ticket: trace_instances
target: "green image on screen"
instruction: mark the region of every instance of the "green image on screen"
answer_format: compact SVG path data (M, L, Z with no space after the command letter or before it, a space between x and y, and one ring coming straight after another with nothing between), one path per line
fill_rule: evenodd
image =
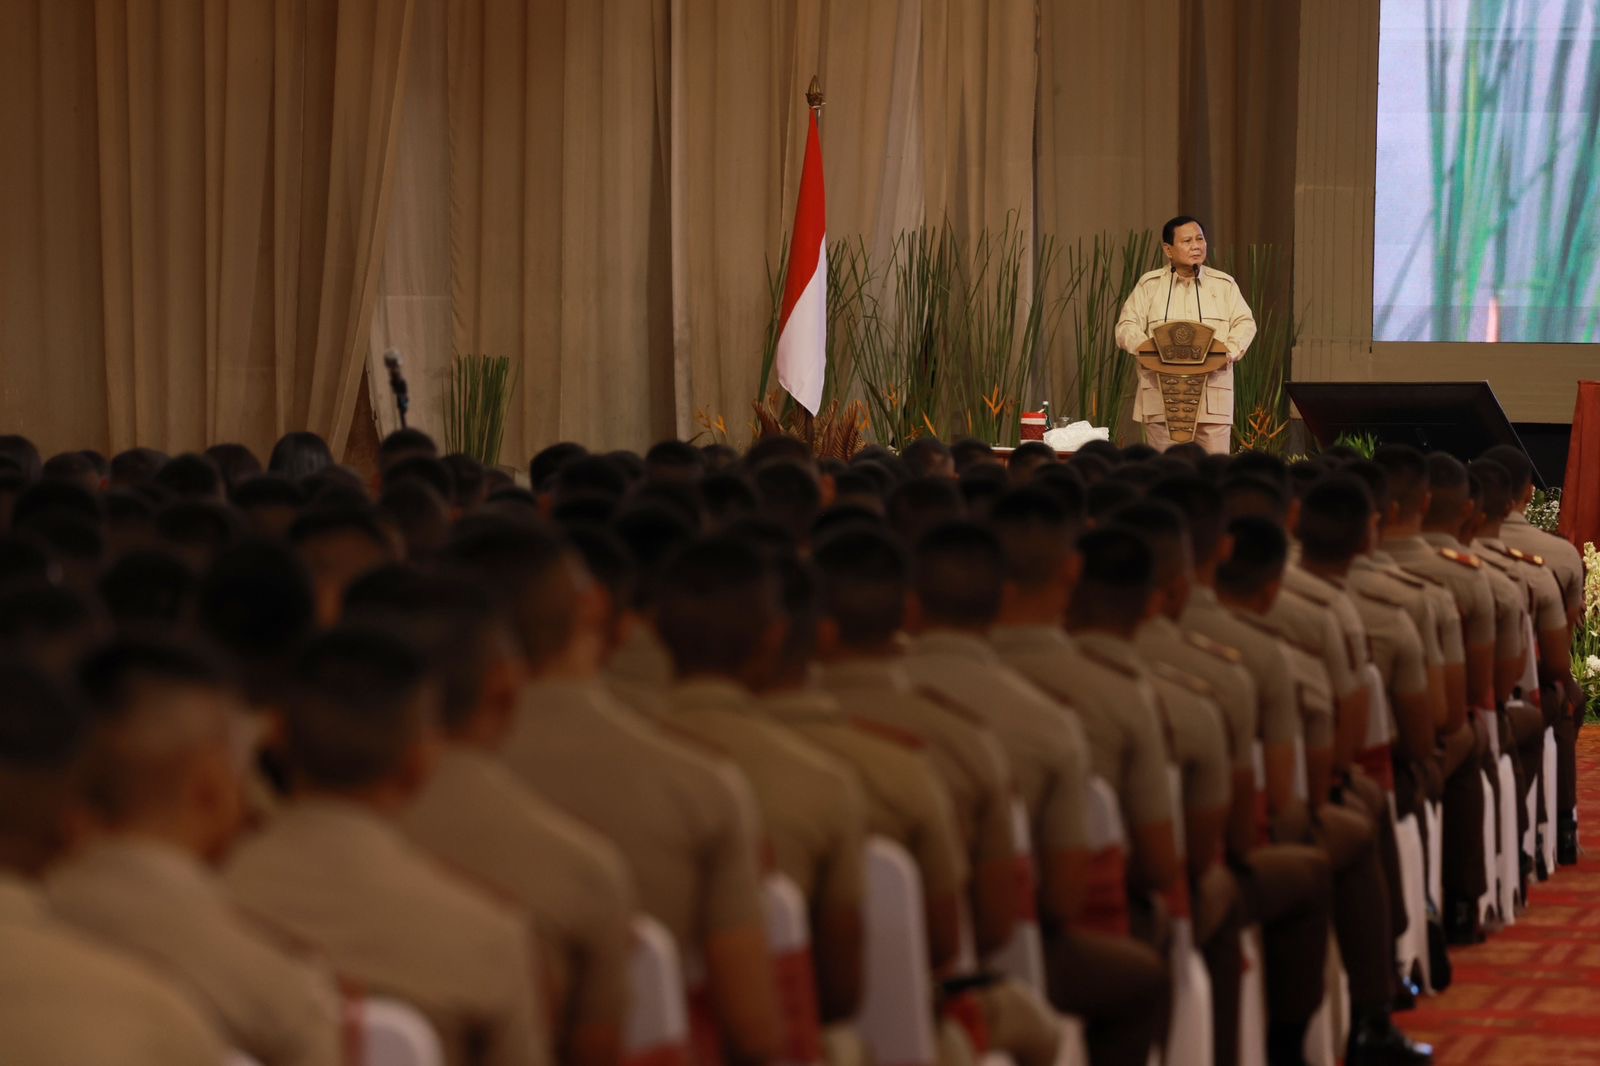
M1594 342L1600 332L1600 50L1600 3L1595 0L1382 0L1380 33L1374 264L1374 338L1381 341Z

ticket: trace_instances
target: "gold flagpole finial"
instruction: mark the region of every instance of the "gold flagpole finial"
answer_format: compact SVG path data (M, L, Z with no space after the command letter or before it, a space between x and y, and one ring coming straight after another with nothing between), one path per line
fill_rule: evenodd
M819 78L814 74L805 95L809 107L815 111L819 111L825 104L825 97L821 88Z

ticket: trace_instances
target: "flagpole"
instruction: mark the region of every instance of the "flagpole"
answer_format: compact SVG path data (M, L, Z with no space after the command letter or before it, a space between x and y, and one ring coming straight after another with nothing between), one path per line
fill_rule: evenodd
M827 100L821 88L818 75L814 74L805 93L805 98L820 131L821 111ZM814 415L802 406L804 413L804 429L807 445L815 450L815 436Z

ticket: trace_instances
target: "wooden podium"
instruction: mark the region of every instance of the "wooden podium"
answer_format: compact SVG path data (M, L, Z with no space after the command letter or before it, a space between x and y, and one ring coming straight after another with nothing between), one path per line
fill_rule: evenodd
M1227 351L1215 338L1215 331L1212 327L1193 321L1168 321L1156 327L1151 338L1140 347L1136 357L1141 368L1156 375L1164 406L1168 433L1173 443L1188 443L1194 441L1197 421L1205 396L1205 377L1229 364Z

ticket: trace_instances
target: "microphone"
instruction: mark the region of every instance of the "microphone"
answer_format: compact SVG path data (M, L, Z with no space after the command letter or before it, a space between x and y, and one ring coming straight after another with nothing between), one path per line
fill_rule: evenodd
M398 349L390 348L384 354L383 361L388 373L389 382L395 401L401 428L406 428L409 405L409 388L401 369L402 361Z

